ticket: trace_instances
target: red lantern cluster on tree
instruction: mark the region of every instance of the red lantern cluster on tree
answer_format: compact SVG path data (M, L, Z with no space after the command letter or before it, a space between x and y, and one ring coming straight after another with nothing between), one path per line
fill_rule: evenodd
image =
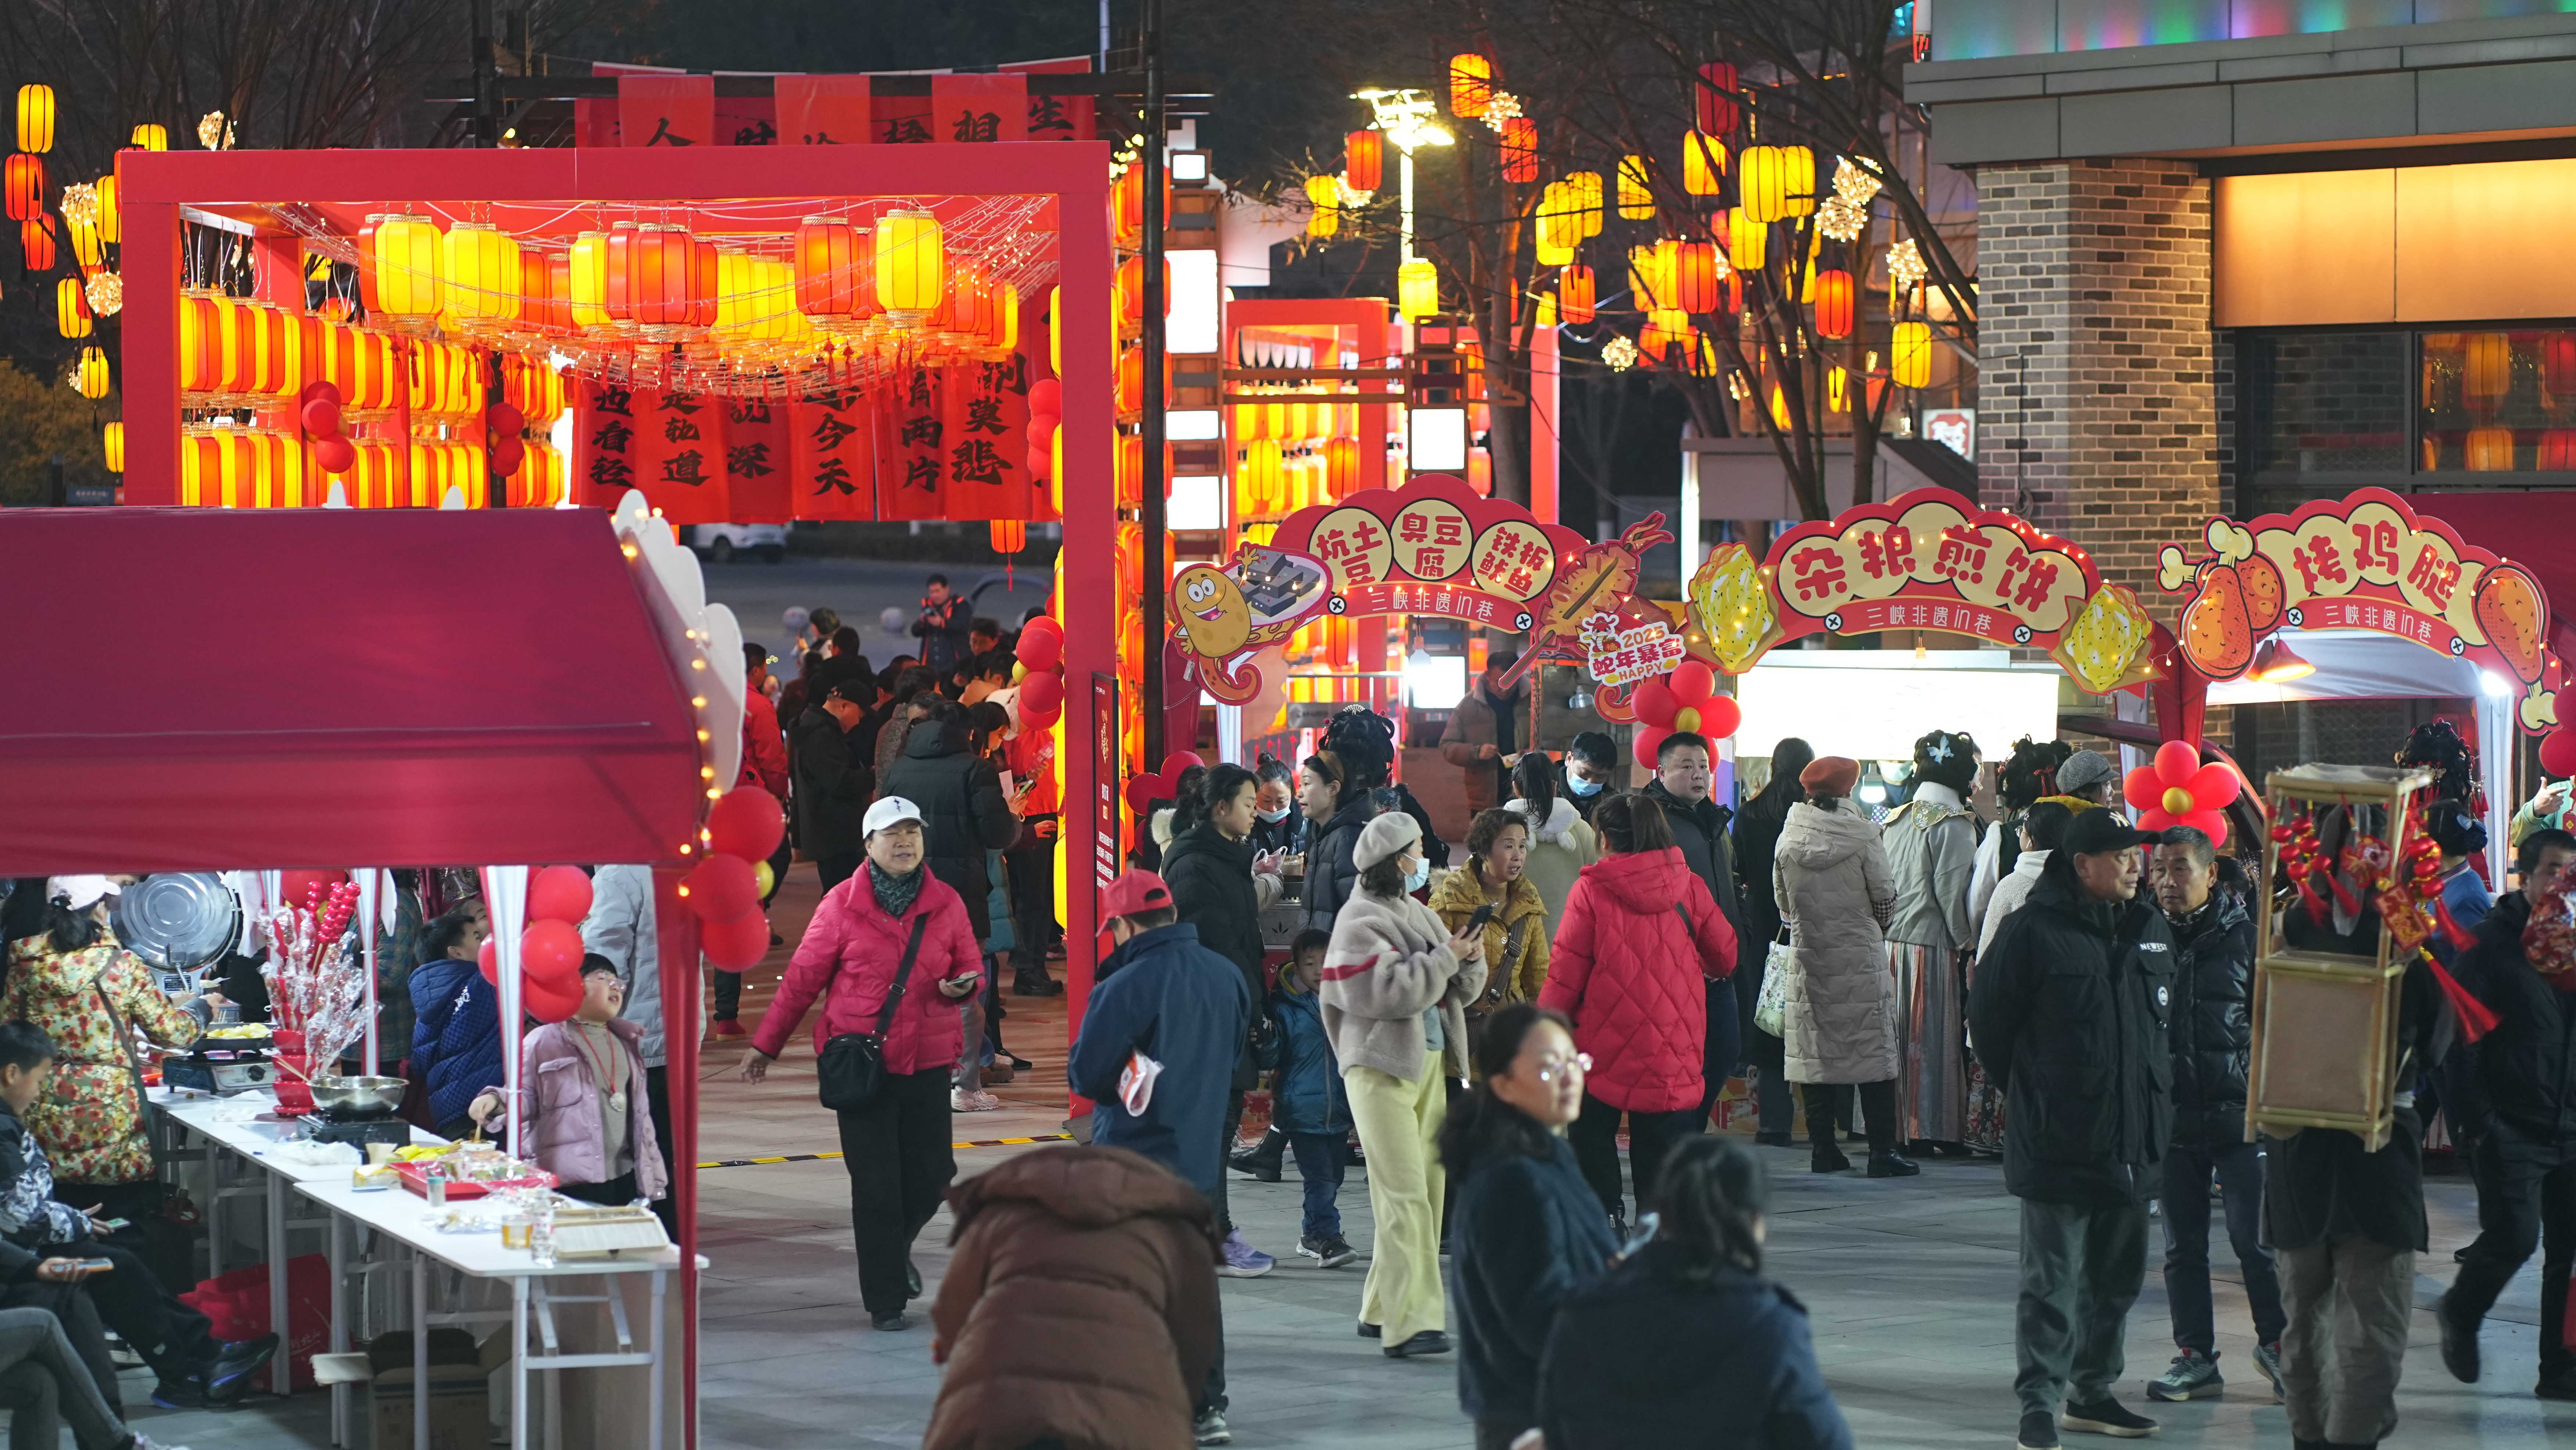
M742 785L722 795L711 808L707 820L707 856L680 882L679 895L701 921L701 951L713 965L728 971L743 971L759 962L769 948L769 926L761 905L758 865L775 852L785 833L785 814L776 797L757 785Z
M2224 807L2237 799L2244 781L2234 768L2222 763L2201 764L2197 748L2187 741L2166 741L2158 750L2151 765L2131 770L2124 784L2125 798L2140 812L2138 823L2141 830L2159 831L2175 825L2191 826L2206 833L2214 844L2224 845L2227 833Z
M326 380L316 380L305 387L301 393L299 419L310 443L315 464L328 474L346 474L354 467L357 460L354 444L343 435L342 394L337 384Z
M1711 741L1730 737L1741 724L1741 710L1734 698L1716 693L1716 675L1707 663L1687 659L1667 675L1640 682L1630 703L1640 727L1634 742L1634 756L1642 768L1653 770L1664 740L1676 733L1697 734Z

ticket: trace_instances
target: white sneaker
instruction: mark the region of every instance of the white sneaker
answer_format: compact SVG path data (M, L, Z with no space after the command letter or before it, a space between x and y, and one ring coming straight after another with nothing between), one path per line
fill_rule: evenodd
M981 1089L952 1088L952 1111L961 1112L989 1112L1002 1110L1004 1104L994 1095Z

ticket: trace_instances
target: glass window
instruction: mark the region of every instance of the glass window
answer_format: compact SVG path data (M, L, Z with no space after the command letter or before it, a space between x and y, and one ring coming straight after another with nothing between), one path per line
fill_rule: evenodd
M2576 330L2518 330L2429 333L2422 335L2419 358L2419 472L2528 472L2576 470Z
M2408 333L2249 334L2241 343L2239 366L2245 470L2261 511L2291 506L2314 497L2338 496L2365 482L2354 474L2398 475L2407 472Z

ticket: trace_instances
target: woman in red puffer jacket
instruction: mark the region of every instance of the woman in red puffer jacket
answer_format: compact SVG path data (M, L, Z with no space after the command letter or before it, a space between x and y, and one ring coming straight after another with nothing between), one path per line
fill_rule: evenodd
M1651 1196L1662 1156L1678 1138L1705 1131L1702 1103L1707 980L1728 978L1736 965L1737 937L1703 881L1689 869L1661 808L1647 796L1626 794L1601 805L1592 819L1607 856L1580 871L1551 948L1551 967L1538 1003L1574 1019L1576 1046L1593 1060L1580 1115L1569 1133L1579 1164L1615 1224L1625 1227L1616 1134L1623 1111L1629 1122L1635 1195L1641 1207Z
M882 1043L883 1084L863 1106L839 1112L839 1135L852 1192L853 1229L863 1302L880 1331L907 1328L903 1306L923 1288L908 1259L912 1241L940 1205L953 1173L950 1076L963 1044L959 1003L982 985L982 953L962 898L927 869L922 814L910 800L888 795L871 806L864 820L865 866L824 895L739 1070L743 1081L759 1083L819 996L824 1006L813 1037L817 1055L835 1036L875 1033L916 927L921 941Z

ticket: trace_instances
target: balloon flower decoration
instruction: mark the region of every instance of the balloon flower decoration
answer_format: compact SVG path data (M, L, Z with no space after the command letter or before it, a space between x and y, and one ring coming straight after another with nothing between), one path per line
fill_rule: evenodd
M578 924L589 914L593 889L589 878L578 866L556 865L537 870L530 878L526 901L526 922L520 942L522 1008L528 1016L545 1023L562 1022L574 1015L582 999L579 968L585 951ZM485 980L499 986L497 943L487 938L478 957Z
M777 798L761 787L744 784L724 794L710 809L707 822L707 856L679 883L678 894L701 921L701 951L714 966L727 971L743 971L758 963L768 950L770 931L762 903L775 879L767 861L784 838L785 815Z
M1741 724L1741 710L1734 698L1716 693L1716 675L1707 663L1687 659L1666 675L1641 681L1629 702L1640 727L1634 741L1634 756L1641 768L1654 770L1663 740L1676 733L1696 733L1712 741L1732 736Z
M1125 784L1125 797L1130 810L1141 818L1146 816L1154 802L1172 800L1177 797L1179 776L1190 767L1203 765L1204 761L1194 751L1175 751L1166 757L1159 772L1132 777Z
M2235 800L2243 788L2243 777L2232 767L2223 763L2200 764L2198 748L2186 741L2168 741L2159 747L2152 764L2129 771L2124 788L2125 800L2139 811L2137 824L2141 830L2159 831L2178 824L2200 829L2216 844L2224 844L2227 832L2224 808Z
M2563 779L2576 776L2576 724L2561 724L2552 729L2550 733L2542 738L2538 753L2538 764L2546 774Z

